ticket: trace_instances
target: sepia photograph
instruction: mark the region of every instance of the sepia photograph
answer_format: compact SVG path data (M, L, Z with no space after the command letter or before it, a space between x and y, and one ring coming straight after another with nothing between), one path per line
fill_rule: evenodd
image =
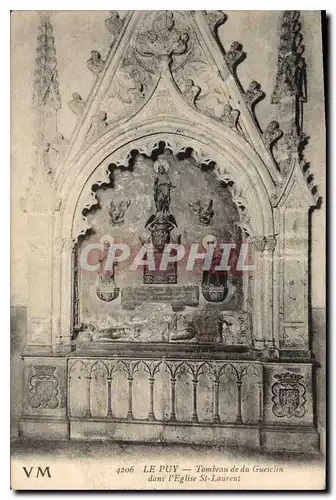
M326 414L325 262L326 176L324 51L325 13L317 10L235 10L220 11L192 10L52 10L11 11L11 489L25 490L325 490Z

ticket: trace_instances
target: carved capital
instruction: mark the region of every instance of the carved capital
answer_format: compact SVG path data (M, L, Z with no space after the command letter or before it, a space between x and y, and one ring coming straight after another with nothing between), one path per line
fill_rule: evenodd
M256 250L261 253L268 251L272 252L275 250L276 244L276 238L273 234L272 236L266 236L268 237L262 236L253 236L252 238L252 242Z
M265 239L265 250L267 251L274 252L274 251L276 247L276 236L267 236Z
M252 237L252 242L254 247L258 252L262 252L265 250L266 244L265 237L263 236L256 236Z

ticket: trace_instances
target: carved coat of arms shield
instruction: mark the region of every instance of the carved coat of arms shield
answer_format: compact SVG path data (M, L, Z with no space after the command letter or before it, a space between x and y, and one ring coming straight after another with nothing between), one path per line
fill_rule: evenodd
M273 396L272 399L273 404L272 411L275 416L280 417L285 417L289 418L294 416L300 418L305 414L305 408L304 406L306 401L304 396L306 391L305 387L301 382L302 376L298 374L287 372L275 376L277 382L273 384L272 389Z

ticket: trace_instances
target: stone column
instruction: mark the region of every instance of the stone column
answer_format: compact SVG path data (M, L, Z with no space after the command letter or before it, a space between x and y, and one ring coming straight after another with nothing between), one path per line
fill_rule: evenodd
M266 348L269 350L274 351L276 347L273 330L273 254L276 244L276 240L274 236L260 236L252 238L254 249L254 261L255 269L254 273L253 302L252 319L253 317L253 333L254 345L256 349L262 349Z

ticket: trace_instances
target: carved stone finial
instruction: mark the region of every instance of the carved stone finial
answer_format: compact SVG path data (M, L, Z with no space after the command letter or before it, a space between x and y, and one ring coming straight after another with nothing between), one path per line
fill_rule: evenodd
M109 32L112 36L112 40L111 43L112 45L119 34L123 25L123 19L121 19L117 11L110 11L110 16L109 18L105 20L105 25Z
M169 11L158 11L155 15L151 29L139 33L136 39L136 49L141 56L156 56L164 60L169 60L172 55L177 54L182 54L187 50L188 44L189 36L186 30L181 30L175 27L175 21L173 12Z
M90 71L96 75L99 75L103 70L105 65L105 61L102 60L99 52L95 50L91 50L91 57L87 62L87 66Z
M206 19L209 26L212 32L216 34L218 27L222 25L226 21L227 17L222 11L218 10L213 10L215 11L205 11L206 15Z
M263 99L265 95L261 88L260 84L256 81L255 80L251 81L247 90L246 90L244 95L246 104L251 108L249 109L253 109L256 104L262 99Z
M239 110L233 109L232 108L230 104L225 104L223 108L223 115L219 118L231 128L233 129L237 129L237 124L240 113Z
M72 112L78 116L81 115L85 106L85 102L82 98L80 94L76 92L75 91L72 95L73 98L68 104Z
M42 107L46 105L50 106L53 110L59 110L61 107L61 99L59 89L59 84L57 66L56 52L54 44L53 29L48 15L45 14L41 16L37 41L36 55L35 64L36 64L35 75L33 90L33 103L34 107Z
M246 55L241 44L237 41L234 41L231 45L230 49L229 50L225 55L225 59L231 71L234 72L238 64L244 59Z
M194 105L197 98L201 91L201 87L194 85L194 84L193 80L189 79L187 80L186 80L183 87L182 88L182 92L184 96L189 103L189 104Z
M283 133L280 129L279 127L279 123L278 122L273 120L268 125L263 133L263 138L265 143L267 147L271 150L277 141L282 137Z
M302 55L304 48L302 44L303 38L301 32L301 24L299 21L300 15L300 11L284 11L282 19L277 70L275 87L271 99L271 103L278 103L284 97L292 95L297 97L301 100L306 101L306 66L305 61Z

